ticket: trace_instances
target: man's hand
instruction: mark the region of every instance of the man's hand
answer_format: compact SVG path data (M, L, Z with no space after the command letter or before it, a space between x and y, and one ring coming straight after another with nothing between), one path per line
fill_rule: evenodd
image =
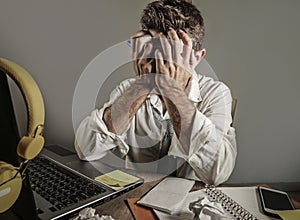
M151 33L146 31L140 31L131 37L131 51L134 69L135 71L137 80L136 83L143 84L151 91L155 86L154 76L155 68L155 62L153 50L153 45L152 41L153 39Z
M155 50L156 70L157 75L156 79L156 83L160 91L164 94L168 90L175 87L183 89L188 95L190 88L190 81L192 77L193 66L194 52L192 48L192 41L190 37L183 31L179 29L178 35L174 29L170 29L167 37L161 33L159 37L161 44L161 50L157 49Z
M196 110L192 102L187 98L190 91L193 68L195 60L196 59L192 47L192 40L185 32L180 30L177 35L175 29L170 29L167 37L162 34L159 37L161 44L161 49L155 49L156 71L156 84L161 94L173 124L174 130L186 153L189 154L190 142L190 136L193 120Z
M154 63L153 59L154 58L150 59L150 54L154 52L152 52L152 44L148 43L151 41L152 37L150 33L145 31L140 31L131 37L132 58L136 75L136 81L132 84L130 88L125 91L123 95L118 98L112 105L106 108L104 112L103 119L109 131L119 135L123 133L134 116L140 107L144 102L149 93L152 91L155 86L155 81L154 74L149 74L153 71L152 67L153 67L152 63Z
M152 71L153 55L151 58L152 48L152 43L151 45L152 38L151 34L152 33L141 30L131 37L131 50L132 58L134 65L134 69L137 76L140 76L149 73L153 72Z

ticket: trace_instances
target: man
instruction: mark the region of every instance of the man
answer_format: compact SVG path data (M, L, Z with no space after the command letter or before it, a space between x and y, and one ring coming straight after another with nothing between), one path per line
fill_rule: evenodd
M123 81L111 94L110 99L100 110L96 109L86 118L81 123L76 134L75 147L80 158L84 160L94 160L104 157L110 150L124 158L127 166L145 170L163 172L169 174L176 170L176 176L192 179L200 180L206 183L218 185L228 179L234 167L236 156L235 130L231 126L231 104L232 100L229 88L222 83L197 74L194 69L205 56L206 51L202 46L204 34L204 23L200 12L194 5L182 0L159 0L148 4L143 13L141 20L142 30L131 37L131 43L133 62L136 75L135 78Z

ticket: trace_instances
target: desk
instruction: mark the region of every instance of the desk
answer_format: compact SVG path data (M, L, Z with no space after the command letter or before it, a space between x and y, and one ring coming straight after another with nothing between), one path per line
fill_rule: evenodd
M127 193L108 202L104 204L99 206L96 208L96 212L100 215L108 215L112 216L115 220L132 220L134 219L125 201L127 198L131 198L140 197L147 192L154 186L161 181L159 180L155 180L157 181L147 182L135 189Z
M125 201L126 199L131 198L140 197L146 193L157 184L161 181L164 176L159 174L142 173L138 175L145 180L144 184L133 190L108 202L97 207L96 208L96 214L97 212L100 216L103 215L108 215L112 216L115 220L132 220L134 219Z
M145 179L145 183L137 188L129 192L106 203L96 207L96 213L100 215L110 215L116 220L132 220L134 219L128 207L124 201L128 198L140 197L146 193L154 186L162 180L163 176L156 174L141 174L139 175ZM270 183L266 184L273 188L286 191L290 194L290 196L298 201L300 201L300 183ZM5 214L0 215L0 219L21 220L11 212L6 212ZM223 186L250 186L259 185L256 183L251 184L226 184ZM204 184L197 182L193 188L193 190L197 190L202 188ZM300 203L295 201L293 201L296 208L300 210Z
M145 183L137 188L100 206L96 207L96 213L100 215L108 215L112 216L116 220L134 220L134 219L125 201L126 199L131 198L140 197L149 191L149 190L162 180L162 176L157 175L153 176L148 174L140 176L145 179ZM291 197L298 200L293 202L296 208L296 209L300 209L300 203L296 201L299 201L300 201L300 183L276 183L262 184L255 183L251 184L224 184L224 186L248 186L267 185L274 188L288 192ZM194 186L192 190L198 190L204 187L202 183L198 182Z

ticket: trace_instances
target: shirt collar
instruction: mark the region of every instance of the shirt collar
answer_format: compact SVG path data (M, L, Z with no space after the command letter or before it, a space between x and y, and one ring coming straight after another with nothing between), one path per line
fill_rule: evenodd
M200 91L199 84L198 85L199 78L198 74L194 71L192 75L191 88L190 92L189 93L188 98L192 101L196 103L200 102L202 99L200 95Z

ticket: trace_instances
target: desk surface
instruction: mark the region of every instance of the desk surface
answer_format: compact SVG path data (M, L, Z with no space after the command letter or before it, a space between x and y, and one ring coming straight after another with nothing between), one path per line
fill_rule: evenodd
M132 220L134 219L125 201L126 199L140 197L149 191L153 187L160 182L163 176L155 175L144 174L140 176L145 179L145 183L137 188L110 201L97 207L96 208L96 213L100 215L108 215L112 216L116 220ZM293 184L287 183L270 183L269 186L276 189L283 190L289 193L291 197L296 199L297 201L292 201L297 209L300 209L300 204L298 201L300 201L300 183ZM0 215L0 219L4 218L5 219L16 220L20 220L16 216L9 212L6 212L5 215ZM257 185L259 184L225 184L231 186L246 186ZM194 191L203 187L203 185L197 182L193 188Z
M145 179L145 183L137 188L100 206L96 207L96 213L100 215L108 215L112 216L116 220L134 220L134 219L126 203L126 199L131 198L139 198L149 191L153 187L160 182L162 178L157 175L153 176L148 174L149 175L141 176ZM297 192L295 189L295 184L285 183L256 184L228 184L228 186L247 186L268 185L273 188L280 189L288 192L292 198L297 198L296 202L294 199L293 201L295 208L300 209L300 204L298 201L300 201L300 183L297 183ZM194 186L192 190L197 190L202 188L204 184L197 182Z
M157 184L162 180L163 176L158 174L140 174L142 175L138 175L143 178L145 182L144 183L144 184L133 190L114 199L104 204L97 207L96 210L96 214L97 212L100 216L103 215L108 215L112 216L115 220L132 220L134 219L125 201L129 198L139 198L149 191L149 190Z

